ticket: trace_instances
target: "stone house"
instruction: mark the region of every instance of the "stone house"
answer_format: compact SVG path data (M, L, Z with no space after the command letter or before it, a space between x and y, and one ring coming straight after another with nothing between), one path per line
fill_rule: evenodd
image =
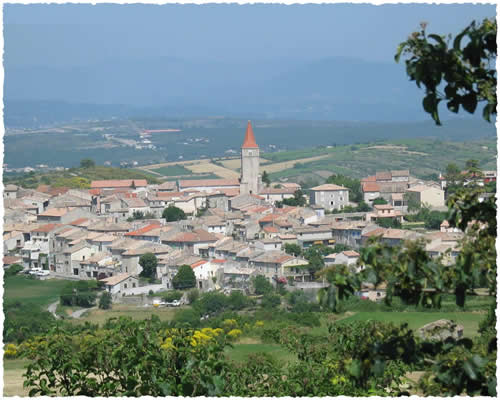
M322 206L326 210L340 210L349 205L349 192L347 188L340 186L332 184L326 184L317 186L310 189L310 204Z

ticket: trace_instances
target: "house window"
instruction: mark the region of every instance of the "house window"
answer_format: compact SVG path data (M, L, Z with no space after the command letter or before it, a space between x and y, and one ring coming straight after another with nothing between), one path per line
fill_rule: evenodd
M136 287L136 283L133 283L132 286L134 289Z
M127 283L125 283L124 286L125 289L127 289Z

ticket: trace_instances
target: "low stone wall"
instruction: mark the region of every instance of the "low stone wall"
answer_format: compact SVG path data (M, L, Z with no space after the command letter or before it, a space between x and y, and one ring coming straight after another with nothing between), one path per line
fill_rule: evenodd
M128 296L135 295L149 294L150 291L154 292L158 292L163 291L168 289L164 285L160 284L157 284L155 285L150 285L133 288L128 288L121 291L122 295Z

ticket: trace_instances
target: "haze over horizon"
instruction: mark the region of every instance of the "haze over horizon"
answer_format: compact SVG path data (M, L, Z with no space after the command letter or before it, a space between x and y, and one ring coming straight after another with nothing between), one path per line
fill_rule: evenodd
M4 8L5 67L5 101L10 104L14 101L60 101L72 103L116 104L159 109L170 113L239 115L255 113L270 118L370 120L385 121L423 120L428 118L421 108L422 91L407 79L404 63L396 64L393 57L398 45L425 20L428 24L428 32L455 35L472 21L495 16L495 5L461 4L445 5L405 4L377 6L362 4L290 5L239 5L233 4L187 5L136 5L90 4L36 5L6 4Z

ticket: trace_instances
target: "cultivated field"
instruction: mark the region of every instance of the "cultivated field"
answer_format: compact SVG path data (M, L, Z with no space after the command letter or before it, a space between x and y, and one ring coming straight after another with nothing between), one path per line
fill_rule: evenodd
M18 300L24 303L30 303L42 306L47 306L58 299L61 289L69 282L65 280L51 279L42 281L24 276L15 276L5 280L4 281L4 300Z
M212 173L221 177L225 179L239 179L239 173L227 168L222 167L214 164L208 161L204 161L196 164L187 165L185 166L195 174L204 173Z
M159 308L151 307L142 307L129 305L113 304L112 309L108 310L94 309L91 310L80 318L70 321L77 323L82 323L87 322L99 324L103 324L108 318L115 318L123 316L132 318L133 319L146 319L154 315L158 316L162 321L167 321L172 319L177 309L163 307Z

